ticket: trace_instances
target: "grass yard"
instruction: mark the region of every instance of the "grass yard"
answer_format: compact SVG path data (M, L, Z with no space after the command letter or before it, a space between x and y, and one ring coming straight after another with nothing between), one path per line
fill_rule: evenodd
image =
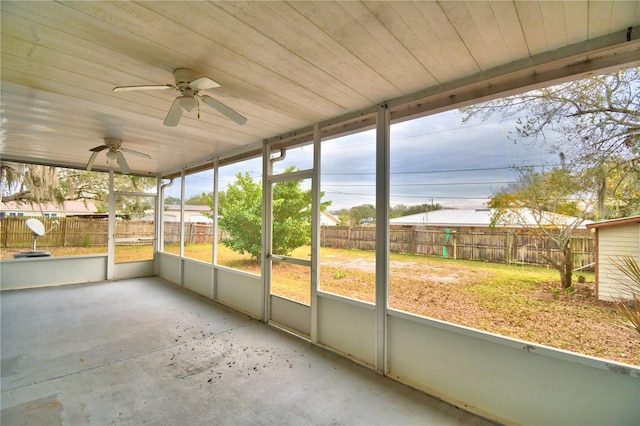
M586 283L578 283L578 274L574 275L574 289L570 291L559 291L559 274L556 270L533 267L527 267L398 254L391 254L389 303L392 308L499 334L585 354L640 366L640 336L622 325L622 318L615 309L613 303L596 300L594 293L594 273L581 273ZM350 250L323 249L321 256L321 289L335 293L374 302L375 253Z
M625 328L613 304L596 300L593 294L594 273L581 273L585 278L585 283L578 283L578 273L574 277L574 289L570 291L559 291L559 276L556 270L399 254L392 254L390 261L390 280L389 303L392 308L446 321L486 331L585 354L640 366L640 336ZM322 248L321 253L321 290L373 303L375 291L375 252ZM272 292L305 303L309 303L309 268L274 262ZM240 255L219 244L218 264L260 274L260 264L246 255ZM118 246L115 253L118 262L149 258L149 246ZM185 256L211 262L211 245L186 245ZM106 253L106 248L52 248L42 248L51 251L54 256L96 253ZM292 254L297 257L308 258L310 249L303 246ZM16 250L3 249L1 258L11 258ZM175 245L166 247L167 252L177 253L179 248Z

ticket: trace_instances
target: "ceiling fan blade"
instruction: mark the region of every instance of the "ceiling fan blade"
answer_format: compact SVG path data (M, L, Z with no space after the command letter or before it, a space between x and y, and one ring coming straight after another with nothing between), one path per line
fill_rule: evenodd
M120 150L118 150L117 153L117 159L120 169L121 170L123 174L129 174L132 172L131 171L126 161L124 156Z
M189 86L193 89L197 91L200 90L205 90L220 87L220 84L207 77L201 77L189 83Z
M179 122L182 115L182 109L179 101L180 97L177 97L174 101L164 121L164 126L177 126Z
M90 149L89 151L91 151L97 153L109 148L109 146L107 145L102 145Z
M247 118L238 113L234 110L225 105L219 101L206 95L201 96L202 101L211 107L215 109L224 115L228 118L240 125L247 123Z
M127 86L118 86L113 88L113 92L136 91L153 90L157 90L176 89L176 87L170 84L164 85L149 85Z
M148 154L133 150L126 148L120 148L121 151L144 157L150 159L152 158L148 155Z
M97 156L99 151L91 150L94 151L90 157L89 161L88 161L86 169L87 171L91 171L93 166L93 164Z

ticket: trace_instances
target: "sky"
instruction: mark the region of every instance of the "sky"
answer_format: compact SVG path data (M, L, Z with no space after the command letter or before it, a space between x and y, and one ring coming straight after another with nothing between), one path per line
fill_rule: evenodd
M391 206L434 203L453 208L484 208L489 196L517 178L517 172L511 167L527 165L548 168L559 163L559 156L548 152L547 146L514 140L515 119L502 120L498 117L484 121L474 120L462 125L462 115L458 109L395 124L391 127L391 195ZM363 204L375 204L375 130L359 133L322 142L322 158L321 185L325 195L323 200L331 200L330 212ZM234 181L236 173L248 171L255 180L261 180L261 160L259 158L220 168L220 191ZM285 160L274 164L275 171L280 171L291 164L302 170L312 165L312 146L288 150ZM212 191L212 171L186 177L186 196ZM179 196L179 183L168 190L167 195Z

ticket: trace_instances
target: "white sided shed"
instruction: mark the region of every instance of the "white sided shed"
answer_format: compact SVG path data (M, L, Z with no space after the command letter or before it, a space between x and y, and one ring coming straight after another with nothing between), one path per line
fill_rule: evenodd
M599 300L617 300L619 296L629 297L630 293L625 284L631 281L613 264L612 259L619 259L625 256L630 256L640 263L640 216L635 216L604 221L588 224L587 228L595 230L596 250L596 295Z

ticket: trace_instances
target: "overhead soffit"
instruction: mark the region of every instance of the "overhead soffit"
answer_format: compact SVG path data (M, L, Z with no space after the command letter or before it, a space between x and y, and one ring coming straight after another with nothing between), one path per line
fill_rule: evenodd
M0 4L2 15L2 158L83 168L91 148L101 144L104 136L121 137L125 147L150 154L152 158L127 157L133 170L140 174L167 174L205 163L217 157L233 159L250 152L255 154L263 140L283 147L309 138L314 124L320 123L326 137L369 126L378 104L388 105L395 120L432 113L476 101L623 66L638 65L640 56L640 1L519 2L22 2L4 1ZM240 126L202 105L199 120L194 114L184 118L176 129L161 124L176 94L171 91L112 93L114 85L171 84L173 68L190 67L222 84L208 93L248 117L248 124ZM95 168L106 170L108 165L100 159Z

